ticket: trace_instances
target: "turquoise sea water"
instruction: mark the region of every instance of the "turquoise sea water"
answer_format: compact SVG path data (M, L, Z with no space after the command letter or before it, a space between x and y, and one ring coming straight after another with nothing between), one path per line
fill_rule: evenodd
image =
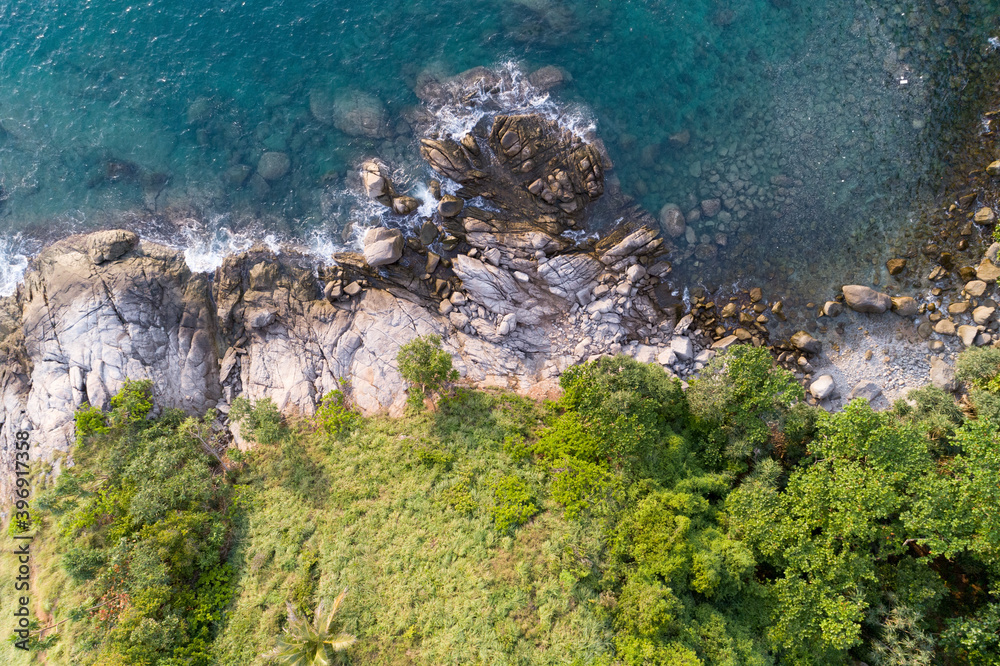
M665 202L694 210L703 198L729 199L728 217L693 221L696 244L713 247L678 260L678 273L713 286L735 281L831 281L847 273L870 274L882 246L939 192L951 129L975 123L974 70L1000 58L988 40L1000 34L994 0L646 0L528 0L234 1L0 0L0 251L7 256L0 282L12 279L38 241L123 220L176 242L191 244L202 259L224 247L232 229L246 238L300 239L323 253L340 241L348 220L369 214L350 193L349 175L363 157L379 156L417 180L426 176L418 160L414 127L421 124L420 86L476 66L506 67L527 73L547 64L562 68L569 80L553 91L551 103L594 123L616 165L610 176L655 215ZM385 111L378 137L352 136L328 121L322 102L349 90ZM284 151L292 160L289 173L271 182L248 177L265 151ZM193 214L156 221L152 213L181 209Z

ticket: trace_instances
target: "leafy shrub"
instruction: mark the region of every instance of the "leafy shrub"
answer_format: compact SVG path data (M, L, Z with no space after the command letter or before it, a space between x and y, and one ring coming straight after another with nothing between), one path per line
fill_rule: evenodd
M102 410L94 406L88 405L79 407L75 413L75 430L76 442L80 443L87 437L93 434L105 433L108 432L106 417Z
M916 404L912 406L904 401L897 401L892 410L900 419L926 434L927 438L936 444L935 452L940 454L945 452L949 443L954 436L955 430L963 421L962 413L951 396L940 388L929 385L909 392L908 397Z
M637 362L629 357L619 356L601 358L583 365L571 367L560 377L560 383L565 392L557 407L578 414L562 424L557 423L543 447L554 452L565 447L580 447L584 455L589 455L590 437L599 444L593 458L616 469L626 470L630 476L660 476L674 467L660 441L674 433L673 426L682 425L687 413L686 401L679 383L668 376L662 367ZM585 426L590 434L580 433L581 426Z
M773 433L781 431L792 407L804 400L804 391L790 372L774 365L768 349L739 345L712 360L699 379L692 382L687 394L691 410L708 445L704 453L704 461L713 466L723 465L724 457L736 461L759 458L770 454L774 444Z
M445 471L450 470L455 458L453 454L445 450L434 444L427 442L422 442L414 447L414 450L421 463L430 467L436 466L440 465Z
M336 437L352 429L360 420L360 415L352 409L343 390L338 389L326 393L323 397L315 415L315 423L329 435ZM342 384L347 382L343 379Z
M501 532L521 525L538 512L534 497L526 483L512 475L504 475L492 484L494 504L491 513L497 530Z
M253 403L244 397L238 397L233 401L229 415L230 419L240 424L241 434L251 441L264 445L274 444L286 434L283 417L276 405L270 398L263 399Z
M1000 662L1000 603L994 602L986 605L972 616L953 619L948 622L948 627L941 635L941 645L960 662L974 666L992 666Z
M565 507L564 515L568 519L578 518L584 510L602 510L608 508L618 490L617 478L605 468L583 459L566 456L550 462L550 470L552 477L551 493L553 499Z
M956 378L962 381L971 383L977 387L990 390L995 392L1000 390L997 379L1000 374L1000 348L990 347L972 347L961 353L956 362Z
M103 551L75 546L68 549L63 556L62 561L63 568L74 581L81 582L92 579L106 562L106 555Z
M400 374L410 386L410 401L415 407L421 405L424 398L441 393L449 383L456 381L459 376L457 370L453 370L451 356L442 349L440 336L429 335L416 338L401 346L397 356L397 361Z
M470 515L474 513L478 507L478 503L475 500L471 492L471 485L472 481L470 476L465 476L449 487L441 491L439 495L439 499L443 504L452 508L459 513Z
M545 458L553 460L568 456L594 463L598 460L601 452L601 443L594 434L594 429L590 427L584 422L584 418L579 412L570 411L556 418L552 426L543 430L540 434L537 442L534 447L534 451Z
M153 385L150 380L134 381L126 378L120 391L111 398L111 422L116 425L123 425L138 424L145 420L153 407L152 394Z

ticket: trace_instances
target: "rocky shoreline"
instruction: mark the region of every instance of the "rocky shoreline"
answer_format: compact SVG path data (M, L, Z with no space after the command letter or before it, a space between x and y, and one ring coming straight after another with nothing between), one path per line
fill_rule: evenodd
M73 438L73 413L83 403L105 406L126 379L153 379L158 404L198 413L214 407L225 416L234 397L272 398L285 413L312 414L323 394L347 380L351 400L362 412L402 412L406 392L394 362L399 347L417 336L438 333L465 381L479 387L499 386L540 398L558 392L558 376L569 366L608 354L626 354L644 362L656 362L681 380L701 370L719 351L739 342L770 347L780 363L796 372L815 403L834 410L856 395L875 402L900 397L931 379L943 388L956 388L942 355L973 344L998 344L1000 334L996 316L997 244L975 268L950 266L942 251L928 280L937 283L955 274L964 280L962 291L935 286L929 294L889 295L862 285L847 285L835 300L807 307L818 315L797 331L782 302L754 288L724 298L671 284L673 242L684 219L676 207L663 210L658 221L604 183L609 161L599 141L588 141L543 115L498 115L482 121L463 137L429 136L421 141L420 154L441 179L428 182L438 210L414 223L418 200L396 191L389 170L375 158L362 164L356 186L388 209L398 226L376 226L365 233L363 252L336 253L330 265L317 268L307 254L258 246L226 258L214 274L192 272L181 252L120 229L59 240L37 256L16 295L0 300L0 425L0 463L10 470L13 431L27 427L35 432L35 458L58 467L67 460ZM970 225L991 224L983 204L965 212L978 197L960 202L951 213L967 215ZM591 227L595 215L615 218L613 229L597 241L575 231ZM907 260L901 257L886 265L891 276L906 276ZM6 497L11 479L2 477L0 487Z

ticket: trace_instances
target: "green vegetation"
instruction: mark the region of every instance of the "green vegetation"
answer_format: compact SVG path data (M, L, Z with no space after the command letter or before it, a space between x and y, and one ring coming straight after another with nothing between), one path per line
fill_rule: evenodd
M336 658L356 642L356 638L348 633L338 631L335 617L347 593L346 588L333 602L330 612L326 613L323 603L315 610L313 623L309 623L305 618L297 616L291 604L287 604L288 618L288 625L285 632L278 641L278 646L267 657L283 663L300 666L327 666L331 663L330 654L334 654Z
M1 647L4 663L143 664L266 664L270 663L707 665L1000 664L1000 511L1000 435L989 404L999 404L1000 355L986 349L964 354L958 375L971 386L971 406L963 412L946 393L927 387L882 414L858 400L836 415L810 407L790 374L773 365L766 351L741 346L716 360L686 392L660 368L622 357L602 358L563 373L561 399L541 405L507 393L451 387L452 371L439 346L426 339L408 350L435 372L407 379L419 394L439 396L435 410L412 409L405 418L361 417L351 407L347 387L326 395L315 417L286 422L270 401L234 403L231 415L255 449L223 452L223 431L213 412L198 420L169 410L154 414L149 383L128 383L106 414L89 407L78 412L75 460L35 501L39 607L50 630L28 655Z
M423 336L401 346L397 359L400 374L409 385L409 397L411 405L419 408L424 400L449 389L459 376L457 371L453 369L451 357L442 349L440 337L436 335Z

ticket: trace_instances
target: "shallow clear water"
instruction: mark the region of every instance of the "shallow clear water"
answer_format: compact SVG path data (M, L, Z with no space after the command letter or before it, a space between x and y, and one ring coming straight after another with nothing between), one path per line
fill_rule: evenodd
M611 177L654 214L667 202L691 211L705 198L728 199L724 216L694 221L695 244L679 243L678 274L716 286L737 280L824 284L853 272L870 276L880 244L908 223L908 213L935 194L942 169L940 146L952 123L966 123L968 66L1000 59L987 40L1000 33L993 1L736 0L525 0L238 1L58 2L54 0L0 0L0 206L1 252L11 257L39 240L120 220L122 211L138 211L132 223L191 246L191 262L210 267L213 254L231 244L230 231L251 227L260 238L305 240L324 253L341 241L346 222L376 213L350 195L346 177L362 157L380 156L418 182L426 173L418 163L414 131L422 104L414 91L423 83L474 67L515 61L524 72L555 64L573 77L552 98L595 123L616 165ZM322 101L348 89L376 96L386 111L380 137L348 135L325 119ZM260 178L243 181L265 151L285 151L291 158L290 173L265 185ZM180 228L158 226L149 211L196 210ZM16 263L0 271L0 281L17 275Z

